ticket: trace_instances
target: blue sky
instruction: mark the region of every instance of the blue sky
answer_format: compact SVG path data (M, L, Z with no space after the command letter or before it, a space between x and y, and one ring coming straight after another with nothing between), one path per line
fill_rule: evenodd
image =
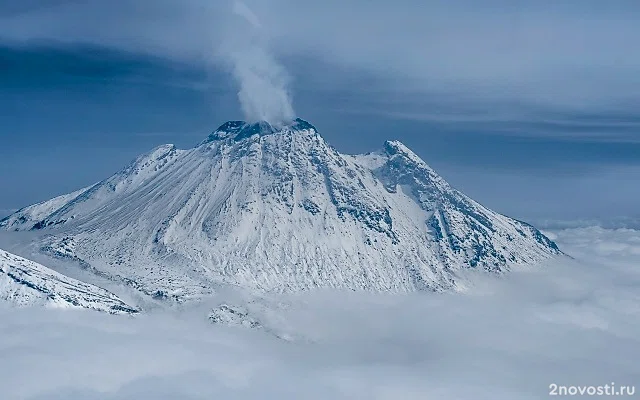
M246 74L265 74L276 89L285 88L295 114L312 122L329 142L343 152L365 152L379 149L385 139L399 139L413 149L455 186L496 211L527 219L584 219L640 215L640 54L638 50L640 3L633 1L557 1L553 2L489 1L317 2L274 0L268 3L247 0L240 15L228 1L169 1L145 2L126 0L117 2L32 0L20 2L0 2L0 143L4 150L0 165L0 210L17 208L94 183L124 167L133 157L159 144L174 143L181 147L192 147L225 120L244 118L238 90L272 101L270 87L252 85Z

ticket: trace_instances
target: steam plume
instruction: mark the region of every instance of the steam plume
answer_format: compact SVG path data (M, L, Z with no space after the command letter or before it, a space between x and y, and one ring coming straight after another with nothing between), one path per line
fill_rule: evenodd
M252 122L264 120L272 124L278 124L292 120L295 114L292 107L290 95L287 89L290 77L269 51L264 39L263 28L259 19L245 4L236 0L233 5L233 12L244 20L248 24L242 24L235 46L229 51L233 74L240 86L238 94L240 104L246 120Z

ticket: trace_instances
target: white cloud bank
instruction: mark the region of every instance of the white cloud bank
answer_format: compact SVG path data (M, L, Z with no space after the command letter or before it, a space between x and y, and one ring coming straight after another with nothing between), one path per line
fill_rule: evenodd
M405 296L320 293L288 297L275 314L265 311L259 316L266 325L300 339L288 342L263 331L209 325L205 320L206 310L196 309L130 318L116 317L87 312L55 312L40 310L0 310L0 385L3 399L185 399L426 399L539 399L548 397L549 385L640 385L640 247L640 231L582 228L553 232L562 248L576 259L556 262L539 269L515 272L500 279L474 275L475 284L467 295L414 294Z

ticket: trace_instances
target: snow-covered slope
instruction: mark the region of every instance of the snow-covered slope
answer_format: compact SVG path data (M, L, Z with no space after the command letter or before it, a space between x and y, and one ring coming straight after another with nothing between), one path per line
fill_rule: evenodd
M13 214L7 217L3 222L11 220L11 225L20 225L27 226L35 224L41 221L49 215L77 197L79 195L87 190L89 188L84 188L72 193L59 196L47 201L28 206L17 211Z
M42 265L0 249L0 302L14 306L32 306L41 305L50 307L69 308L86 308L116 314L129 314L138 312L135 308L129 306L113 294L99 287L81 282L58 273Z
M277 128L265 123L249 124L239 121L228 121L194 149L180 150L171 145L163 145L140 157L120 173L78 193L39 204L37 213L28 207L0 221L1 229L43 231L42 248L52 255L74 259L104 276L127 283L157 297L171 296L181 299L209 293L214 283L228 283L255 289L281 291L328 287L383 291L442 290L458 288L459 271L468 267L497 272L507 271L514 265L534 263L560 252L555 244L533 227L491 211L451 187L420 158L400 142L390 140L379 153L354 156L341 154L327 144L310 123L297 118L292 124Z

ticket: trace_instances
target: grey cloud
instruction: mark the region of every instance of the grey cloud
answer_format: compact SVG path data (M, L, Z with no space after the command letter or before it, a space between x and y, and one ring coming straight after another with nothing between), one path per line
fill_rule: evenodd
M634 47L640 36L636 22L640 12L637 2L546 1L537 3L496 1L482 2L406 1L393 3L377 1L325 2L275 0L270 2L246 1L247 6L260 21L261 35L282 56L309 56L337 66L381 75L386 89L419 92L460 92L479 99L513 99L556 106L584 108L615 104L622 106L639 102L640 84L640 54ZM226 53L217 52L237 29L237 21L229 17L231 2L194 0L183 2L164 0L148 3L127 0L114 3L92 1L81 3L70 2L1 17L0 37L6 40L48 39L69 42L84 41L187 60L219 63Z

